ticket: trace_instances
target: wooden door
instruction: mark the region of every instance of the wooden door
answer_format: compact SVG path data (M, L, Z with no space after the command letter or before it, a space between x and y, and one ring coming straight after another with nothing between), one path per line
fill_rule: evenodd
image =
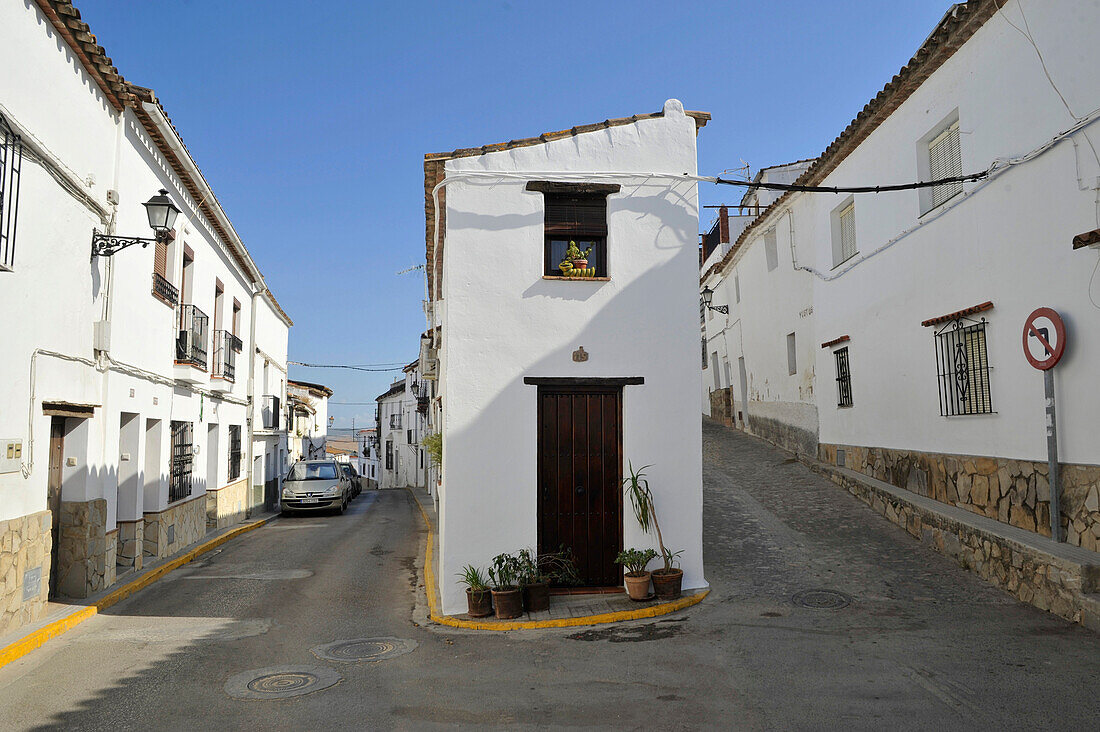
M622 412L620 387L539 387L538 399L538 553L553 553L564 547L572 551L583 585L593 587L622 586L622 569L613 562L622 545Z
M58 568L62 473L64 453L64 433L65 417L52 417L49 452L47 506L51 513L51 560L49 580L49 596L56 596L58 581Z

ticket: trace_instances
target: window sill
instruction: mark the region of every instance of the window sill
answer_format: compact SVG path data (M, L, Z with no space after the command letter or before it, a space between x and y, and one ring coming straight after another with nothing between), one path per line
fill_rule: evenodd
M857 251L847 258L841 261L834 264L831 271L835 270L856 258L860 253Z
M612 279L609 277L570 277L562 276L544 275L541 279L548 280L555 280L579 282L608 282Z

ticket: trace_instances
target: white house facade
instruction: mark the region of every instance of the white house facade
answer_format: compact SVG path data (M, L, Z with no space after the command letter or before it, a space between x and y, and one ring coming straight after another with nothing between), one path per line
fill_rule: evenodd
M420 441L426 432L427 413L420 409L421 401L419 396L425 386L421 380L418 360L404 367L403 376L396 380L386 392L377 398L380 470L379 487L384 489L409 487L413 486L425 488L429 461Z
M1061 486L1061 525L1065 542L1094 551L1100 548L1100 391L1096 387L1100 324L1098 187L1100 163L1095 151L1100 100L1100 76L1084 72L1077 52L1100 28L1100 4L1064 0L997 4L991 0L975 0L950 11L910 62L797 181L801 185L845 187L910 183L980 173L976 180L879 194L787 193L761 214L703 279L730 308L740 331L718 335L739 354L742 342L747 364L749 429L791 447L921 494L1030 531L1050 536L1050 501L1043 374L1028 363L1023 350L1035 337L1024 332L1027 316L1039 307L1053 308L1068 325L1068 347L1054 371ZM779 266L768 272L762 242L771 230L778 236ZM789 374L782 342L789 332L796 335L797 374ZM735 303L733 278L739 277L740 303ZM787 408L762 403L773 395ZM772 421L753 425L754 412Z
M701 441L697 339L698 219L696 184L679 176L696 172L696 134L710 115L685 111L672 99L659 111L501 144L430 155L425 158L428 275L433 327L439 327L438 372L443 442L442 486L439 498L440 592L444 613L465 608L463 589L453 579L465 563L485 567L494 555L530 547L543 552L571 548L586 587L622 586L622 574L613 559L621 548L655 546L655 537L643 534L624 500L621 482L630 464L647 467L666 545L680 554L684 588L704 587L701 541ZM591 250L583 279L558 267L570 239Z
M326 457L326 445L329 425L328 402L333 393L332 389L323 385L299 380L288 380L287 387L291 423L288 430L288 438L290 446L289 464L299 460L322 459Z
M43 1L5 4L0 11L0 62L6 69L33 69L35 73L9 73L0 78L0 141L4 154L0 287L0 308L15 326L5 333L0 364L0 561L3 571L0 634L39 619L49 596L85 597L112 585L117 576L197 542L209 530L238 521L256 506L247 456L252 441L249 380L254 342L250 327L258 300L272 299L263 278L152 91L122 80L69 2ZM162 189L180 211L172 232L155 242L143 203ZM266 348L285 354L289 318L281 313L282 325ZM140 246L99 238L100 254L93 255L93 232L148 240Z

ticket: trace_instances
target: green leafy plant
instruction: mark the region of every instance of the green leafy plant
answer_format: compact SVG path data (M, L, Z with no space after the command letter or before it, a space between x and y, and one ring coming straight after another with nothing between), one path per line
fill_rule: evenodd
M683 552L672 552L665 547L657 518L651 489L643 471L653 465L645 465L636 471L632 468L632 463L628 462L629 477L623 480L624 488L630 500L633 511L638 522L643 531L648 534L651 526L655 529L661 556L664 562L664 568L666 572L672 570L675 559Z
M649 562L658 556L657 552L653 548L642 549L631 548L620 551L616 557L615 562L626 567L629 573L643 573Z
M424 436L421 440L420 444L427 452L433 463L438 466L442 463L442 434L439 432L433 432Z
M496 590L508 590L516 588L521 574L522 567L518 556L502 553L494 557L488 572L492 588Z
M518 580L521 585L537 584L543 582L556 582L562 584L580 584L580 577L570 550L562 546L558 552L538 554L532 549L522 549L515 558L517 564Z
M476 591L483 591L490 588L487 578L482 574L482 570L472 565L466 565L458 575L461 583L465 585L470 589Z
M587 259L594 247L589 245L588 249L582 252L577 245L575 241L570 241L567 248L562 261L559 265L559 268L567 277L574 268L573 261L579 259Z

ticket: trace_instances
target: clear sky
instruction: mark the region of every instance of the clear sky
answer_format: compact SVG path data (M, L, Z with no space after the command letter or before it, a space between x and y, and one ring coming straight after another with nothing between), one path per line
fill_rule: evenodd
M76 0L76 5L125 78L155 90L283 307L296 323L290 334L290 359L318 363L360 364L414 360L425 323L421 304L425 291L422 272L395 274L424 261L423 154L508 140L658 109L668 97L714 116L698 139L700 174L711 175L749 163L755 169L818 155L913 54L951 4L943 0L778 0L767 2L523 2L516 0L448 3L280 0L177 0L173 2ZM370 402L387 388L392 375L291 367L291 377L327 384L336 390L332 402ZM372 423L373 406L335 405L336 427ZM702 186L702 205L738 201L739 190ZM702 210L701 227L708 227L713 212Z

